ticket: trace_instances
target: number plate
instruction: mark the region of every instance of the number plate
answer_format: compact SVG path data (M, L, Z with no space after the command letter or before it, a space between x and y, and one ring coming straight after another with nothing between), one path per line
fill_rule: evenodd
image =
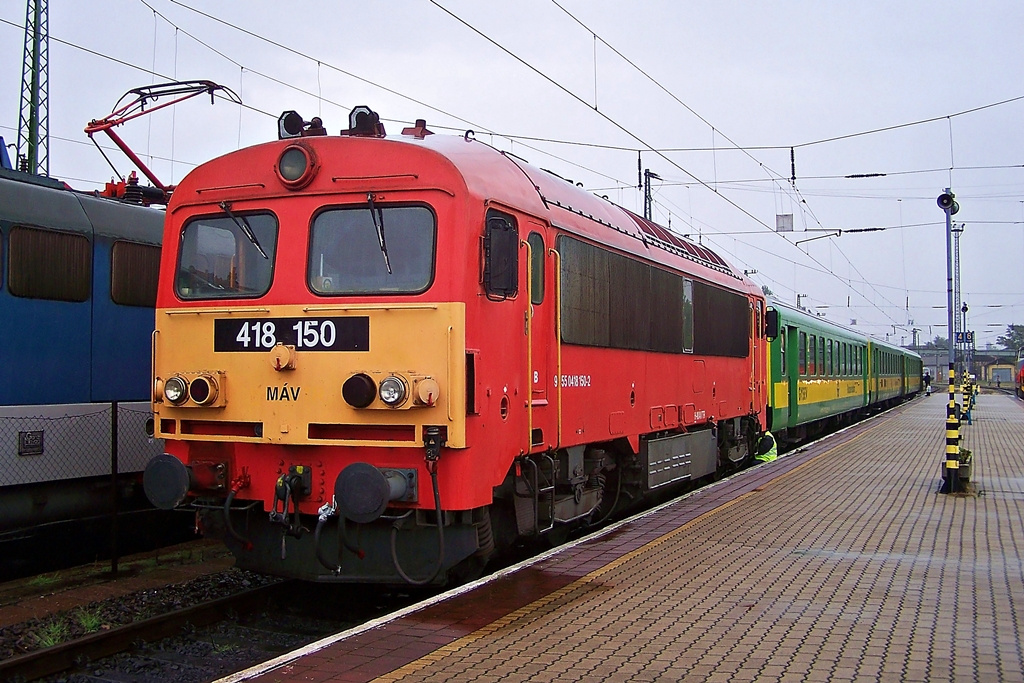
M295 346L296 350L311 351L369 351L369 317L357 317L242 319L218 319L214 321L214 351L219 352L264 352L279 344Z

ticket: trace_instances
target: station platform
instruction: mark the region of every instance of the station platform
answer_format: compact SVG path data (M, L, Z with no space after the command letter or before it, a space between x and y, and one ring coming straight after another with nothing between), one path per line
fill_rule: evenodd
M962 426L963 445L976 454L970 494L939 495L945 440L945 394L923 397L770 463L759 466L520 566L221 680L228 682L348 681L1024 681L1024 404L1005 395L980 395L971 424Z

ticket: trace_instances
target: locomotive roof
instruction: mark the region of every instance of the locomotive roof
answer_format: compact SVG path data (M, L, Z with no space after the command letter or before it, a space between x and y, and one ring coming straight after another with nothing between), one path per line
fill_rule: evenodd
M526 205L517 207L545 217L556 227L620 248L638 256L693 272L695 266L748 283L748 288L760 289L732 268L728 262L712 250L689 240L606 199L595 195L549 171L538 168L511 154L503 152L481 142L454 136L431 135L422 140L412 140L402 135L402 141L422 144L439 152L454 164L465 180L470 191L485 198L504 198L510 191L509 183L495 170L501 167L514 167L522 181L518 184L527 192L519 197ZM680 266L678 259L688 262L690 266Z
M69 232L100 235L159 245L162 239L164 211L121 202L115 199L96 196L92 193L73 190L61 181L0 168L0 202L4 219L17 223Z
M470 195L478 197L482 203L510 207L545 220L560 229L640 257L740 291L760 295L760 288L710 249L686 239L574 184L467 135L463 136L432 134L421 137L403 134L380 137L319 135L279 140L233 152L197 167L178 184L167 210L172 214L182 205L209 202L210 190L231 190L247 198L274 191L270 185L254 183L249 191L231 183L213 187L216 178L237 178L239 169L266 168L266 156L278 156L284 148L299 141L315 149L325 165L344 164L347 158L359 158L358 178L333 170L321 174L330 176L330 184L317 178L310 187L311 191L321 181L321 189L330 193L352 189L376 191L394 190L397 178L416 178L423 187L444 187L460 181Z

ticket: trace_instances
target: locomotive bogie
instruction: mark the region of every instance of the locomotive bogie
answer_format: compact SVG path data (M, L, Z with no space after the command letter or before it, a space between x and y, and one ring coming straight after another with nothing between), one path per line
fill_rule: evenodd
M212 538L221 538L237 557L237 567L265 573L272 573L315 582L347 582L393 584L407 583L395 569L395 556L407 576L417 580L430 577L436 568L438 551L436 519L432 511L413 511L400 520L390 518L362 524L342 521L326 526L316 541L312 532L316 519L304 518L303 523L308 525L300 536L282 535L280 526L269 522L266 511L260 505L234 509L231 513L233 533L227 530L222 500L197 501L203 533ZM444 512L444 555L439 574L442 578L462 565L472 563L481 549L481 525L473 511ZM391 553L391 538L396 522L401 526L395 536L395 555ZM333 571L327 571L318 557L318 553L334 566Z

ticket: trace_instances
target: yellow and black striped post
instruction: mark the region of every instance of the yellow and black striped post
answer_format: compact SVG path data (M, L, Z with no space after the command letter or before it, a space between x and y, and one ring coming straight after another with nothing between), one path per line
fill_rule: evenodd
M963 405L965 414L966 413L971 410L971 378L965 369L964 374L961 378L961 405Z
M957 493L963 491L959 476L959 419L957 418L955 397L956 391L956 380L954 362L949 362L949 378L948 399L946 423L946 453L943 471L943 482L940 493Z

